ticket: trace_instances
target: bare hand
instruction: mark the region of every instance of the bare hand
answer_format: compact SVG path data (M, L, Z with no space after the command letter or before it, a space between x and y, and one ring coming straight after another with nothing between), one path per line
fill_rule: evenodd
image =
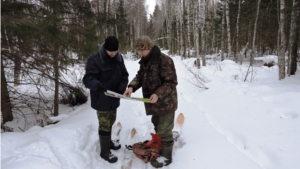
M124 93L123 95L127 97L131 97L132 91L133 93L133 88L131 87L129 87Z
M152 94L150 98L149 99L150 103L156 103L158 99L158 96L156 94Z

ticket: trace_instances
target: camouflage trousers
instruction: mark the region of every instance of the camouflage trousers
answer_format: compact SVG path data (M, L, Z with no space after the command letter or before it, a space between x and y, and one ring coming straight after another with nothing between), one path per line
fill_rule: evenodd
M110 111L97 111L98 120L99 124L99 131L111 132L111 128L114 123L116 119L116 116L117 110L112 110Z
M173 145L173 139L172 132L174 125L174 117L175 113L171 113L173 114L161 115L152 115L152 116L151 120L154 126L154 129L159 136L160 136L162 140L162 144L165 146L168 146Z

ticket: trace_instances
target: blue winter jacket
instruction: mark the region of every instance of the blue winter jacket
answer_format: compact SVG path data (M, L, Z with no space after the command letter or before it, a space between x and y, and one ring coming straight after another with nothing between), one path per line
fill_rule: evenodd
M95 54L89 58L86 67L86 72L83 78L83 82L86 87L90 89L91 103L91 107L96 110L103 111L108 111L113 110L119 107L120 103L120 99L107 96L102 92L97 91L97 87L100 82L107 90L108 90L123 94L126 89L128 82L128 77L129 75L125 66L123 58L121 54L119 53L112 59L106 52L104 48L104 43L100 46L100 50Z

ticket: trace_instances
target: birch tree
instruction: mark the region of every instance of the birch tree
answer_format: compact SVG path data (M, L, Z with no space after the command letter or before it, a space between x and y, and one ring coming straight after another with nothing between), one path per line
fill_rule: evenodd
M214 1L212 1L212 14L211 18L212 22L211 21L211 26L212 30L211 28L212 34L212 48L213 48L212 52L216 52L216 50L215 50L217 47L216 33L214 21L216 17L217 19L216 10L216 6Z
M206 66L205 51L205 38L206 34L204 30L205 24L205 18L206 14L205 16L206 9L205 0L199 0L199 5L200 20L201 36L201 49L202 65L205 66ZM199 68L200 66L200 58L199 60Z
M167 0L166 7L166 9L169 9L164 12L166 12L165 15L166 29L167 41L167 45L170 53L172 53L172 44L171 46L172 39L171 32L172 16L172 6L173 8L171 0Z
M187 1L187 50L188 54L187 52L187 57L190 58L190 54L191 40L190 41L191 33L190 35L191 31L191 26L193 21L191 19L191 15L192 17L191 12L192 14L191 5L191 1Z
M238 0L238 12L237 16L236 29L236 51L238 51L238 52L237 56L235 53L236 58L235 56L236 64L238 61L238 57L240 57L238 56L243 57L239 55L239 51L240 53L239 48L239 22L240 14L241 4L241 0Z
M182 0L178 0L180 1L175 1L177 2L176 7L176 14L177 28L177 32L178 48L178 54L181 55L182 53L182 22L183 24L182 19L183 14L182 11Z
M227 45L228 43L227 48L228 46L227 56L230 57L231 55L231 39L230 26L229 11L229 0L226 0L225 5L226 11L225 15L226 13L226 17L227 31Z
M225 60L224 59L224 49L225 51L224 42L225 44L224 40L225 34L224 36L225 32L225 6L223 2L222 7L222 16L221 31L221 61Z
M183 10L183 23L182 34L183 42L182 40L183 48L183 58L186 58L187 42L186 32L187 28L187 17L188 13L187 15L186 4L186 0L183 0L182 6Z
M194 34L195 34L194 38L195 46L195 51L197 60L196 63L197 68L200 69L200 64L199 47L199 32L200 16L201 10L199 10L200 5L198 0L197 0L194 6L195 15L194 13L195 19Z
M257 5L255 19L253 32L252 45L251 55L250 62L250 66L253 66L255 51L256 50L255 47L256 34L257 28L257 23L259 14L260 4L261 0L258 0L257 3Z
M285 49L286 45L285 32L285 0L280 0L280 36L281 40L280 45L278 58L279 76L279 80L281 80L285 78Z

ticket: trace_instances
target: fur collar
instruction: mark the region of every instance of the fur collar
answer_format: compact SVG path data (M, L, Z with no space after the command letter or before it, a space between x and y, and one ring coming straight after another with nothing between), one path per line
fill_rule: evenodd
M99 51L100 59L103 64L106 64L110 61L114 59L119 62L122 62L122 58L120 53L118 52L114 58L111 58L107 53L104 48L104 44L103 42L100 46Z
M149 53L149 56L146 56L150 58L151 65L153 63L158 63L159 61L159 57L160 59L161 52L158 46L155 45L151 50ZM139 62L140 64L143 63L144 63L145 59L144 60L143 56Z

